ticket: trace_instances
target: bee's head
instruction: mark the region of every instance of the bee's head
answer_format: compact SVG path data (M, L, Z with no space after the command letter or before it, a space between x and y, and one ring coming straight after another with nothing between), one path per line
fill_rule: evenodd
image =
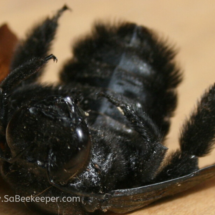
M91 145L90 137L87 125L85 121L85 114L70 97L53 97L53 96L21 108L15 112L15 113L8 124L6 131L6 139L11 152L12 159L18 158L19 162L29 166L29 168L33 166L40 167L46 170L49 177L60 183L64 184L71 178L83 171L89 161Z

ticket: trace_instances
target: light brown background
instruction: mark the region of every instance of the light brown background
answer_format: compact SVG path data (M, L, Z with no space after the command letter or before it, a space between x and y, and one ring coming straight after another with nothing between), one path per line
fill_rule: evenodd
M196 101L207 87L215 82L215 0L209 0L205 1L199 0L100 0L51 0L0 0L0 23L7 22L13 30L20 38L24 36L27 30L31 25L47 15L51 15L65 3L73 9L73 12L66 12L60 20L60 26L58 30L57 37L53 45L53 49L52 53L58 57L58 64L50 62L43 79L44 81L53 82L57 80L57 73L66 59L71 56L70 51L70 45L78 36L88 32L93 22L97 19L110 20L110 21L125 20L147 26L156 30L165 38L169 38L169 41L176 45L179 50L177 60L184 72L184 80L179 89L179 104L172 123L172 127L168 139L168 145L171 149L177 147L179 131L183 122L195 105ZM198 215L202 214L207 215L215 215L215 178L187 192L158 202L142 210L136 212L133 214L156 215L183 215L187 214ZM29 214L28 210L20 204L11 204L5 203L0 205L0 214ZM203 166L207 164L214 163L215 158L214 154L201 160L199 165ZM0 191L2 195L10 191L6 184L1 181L0 187Z

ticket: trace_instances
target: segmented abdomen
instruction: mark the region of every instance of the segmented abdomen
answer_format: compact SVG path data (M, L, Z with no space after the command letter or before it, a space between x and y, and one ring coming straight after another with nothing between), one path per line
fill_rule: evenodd
M104 98L97 97L100 91L107 91L115 94L118 99L133 105L136 109L141 108L148 114L157 126L163 137L167 134L169 127L169 120L176 106L177 98L175 89L181 80L180 74L176 66L172 61L175 54L167 45L156 37L153 32L144 27L138 26L134 24L126 23L122 23L118 25L107 25L99 23L95 25L92 35L88 36L77 42L74 48L74 58L68 62L61 73L61 82L72 84L73 87L77 87L82 91L84 99L81 104L83 110L90 110L96 114L91 114L92 118L92 123L97 124L105 123L104 116L110 119L108 127L113 120L126 125L127 121L119 111L120 111Z

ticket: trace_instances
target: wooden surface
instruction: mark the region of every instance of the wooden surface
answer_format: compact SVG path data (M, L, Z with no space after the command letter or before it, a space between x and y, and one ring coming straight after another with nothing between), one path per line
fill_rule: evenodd
M29 0L0 0L0 23L7 22L13 30L20 38L24 36L27 30L33 23L37 22L47 15L51 15L65 3L73 9L73 12L66 12L61 19L56 39L53 45L53 49L52 53L58 57L58 64L50 62L43 79L44 81L53 82L57 80L57 73L66 59L71 56L70 51L70 45L78 36L88 32L93 22L98 19L114 21L121 20L125 20L144 25L156 30L162 36L178 47L179 53L177 59L178 62L184 72L184 80L179 89L179 101L178 108L172 121L172 127L167 141L170 148L174 148L178 147L178 135L183 121L194 107L198 98L199 98L205 89L215 81L215 1L211 0L204 1L196 0L116 0L75 0L71 1L53 0L52 1L44 0L31 1ZM189 191L174 197L170 197L156 203L142 210L133 213L135 215L168 215L172 214L177 215L215 215L215 178ZM0 203L0 214L29 214L29 212L23 205L15 203ZM214 154L200 160L200 167L207 164L214 163L215 158ZM1 195L11 192L5 183L1 181L0 191Z

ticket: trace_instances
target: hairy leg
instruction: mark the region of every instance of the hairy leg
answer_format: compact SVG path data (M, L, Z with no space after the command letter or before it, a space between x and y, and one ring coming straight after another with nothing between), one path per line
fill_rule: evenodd
M182 131L180 137L180 149L169 156L160 173L156 176L156 181L161 181L170 179L182 176L190 173L198 169L198 157L202 157L210 153L214 144L215 132L215 85L209 88L202 97L200 101L198 102L197 107L193 112L190 117L185 123L182 128Z
M21 41L16 50L13 58L10 70L12 72L17 68L34 57L41 58L43 58L48 55L52 42L55 36L56 30L58 26L58 20L64 11L68 9L68 8L69 7L65 6L64 7L57 11L57 13L51 18L47 18L32 29L28 34L25 40ZM41 75L43 73L43 69L42 69L37 73L36 73L23 82L22 81L22 85L31 83L37 81L37 80Z

